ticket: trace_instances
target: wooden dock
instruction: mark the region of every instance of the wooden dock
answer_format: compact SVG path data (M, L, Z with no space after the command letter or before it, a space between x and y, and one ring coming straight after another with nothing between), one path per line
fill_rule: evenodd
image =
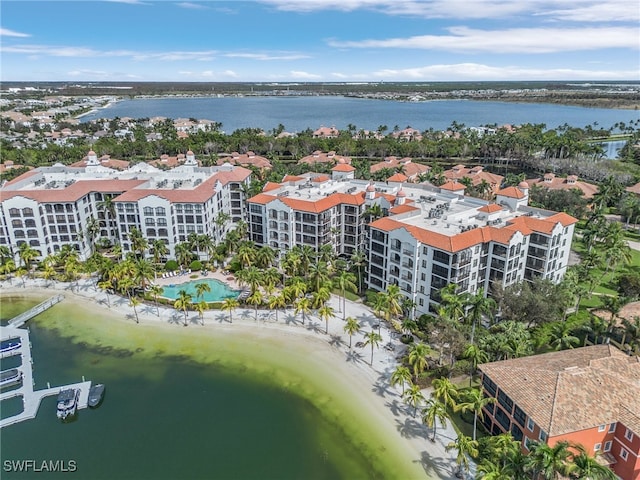
M64 299L64 295L59 294L39 304L27 311L20 314L9 321L8 324L9 327L18 328L22 326L25 322L46 310L52 306L58 303Z
M48 396L56 395L62 390L71 388L80 389L78 409L82 409L88 407L88 399L91 381L84 381L68 385L47 388L40 390L34 390L33 367L33 362L31 354L31 347L28 330L9 327L0 327L0 341L20 337L21 343L20 348L5 353L2 358L20 354L23 362L19 368L23 374L21 387L7 392L0 393L0 401L20 396L23 400L23 411L16 415L0 420L0 428L36 417L42 399ZM54 415L55 411L50 413Z

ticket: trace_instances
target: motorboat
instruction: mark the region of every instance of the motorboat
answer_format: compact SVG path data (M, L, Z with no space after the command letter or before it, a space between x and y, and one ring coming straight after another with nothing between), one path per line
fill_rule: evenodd
M20 382L22 378L22 372L16 368L11 369L0 372L0 387L10 386Z
M70 389L61 390L58 396L57 409L57 417L64 420L70 416L75 415L77 409L80 389L74 389L72 388Z
M98 406L102 401L104 396L105 388L105 384L97 384L91 386L89 391L88 402L88 406L94 408Z
M14 339L9 339L1 341L0 344L0 353L4 353L19 349L21 346L21 339L19 338L12 338Z

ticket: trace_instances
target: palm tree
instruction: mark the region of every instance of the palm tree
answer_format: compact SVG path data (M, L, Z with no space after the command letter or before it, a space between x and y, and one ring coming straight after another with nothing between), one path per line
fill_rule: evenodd
M573 479L596 480L616 480L618 477L610 468L600 463L597 459L597 457L590 456L582 445L572 445L572 447L578 450L578 453L572 453L571 458L571 469L569 475L569 477Z
M419 342L414 342L409 348L409 352L408 359L409 363L412 367L415 380L417 382L420 374L427 368L428 364L428 360L427 358L431 350L429 346L423 343Z
M568 463L571 453L569 449L570 444L566 441L559 441L552 447L543 442L534 442L530 444L529 448L530 452L525 461L525 470L533 474L533 478L539 478L545 480L554 480L560 477L558 476L568 474Z
M272 266L276 256L276 253L274 249L266 245L259 248L256 252L255 257L256 265L261 268L266 269Z
M580 339L576 336L573 333L575 326L571 322L565 321L557 321L559 322L554 322L549 326L551 338L549 344L555 347L556 350L572 349L580 343Z
M200 300L204 300L204 297L203 299L205 293L209 293L211 292L211 288L209 284L204 282L200 282L195 285L196 297L196 298Z
M475 344L471 343L465 349L463 353L462 357L470 361L471 365L469 384L471 387L473 379L473 376L477 370L478 365L489 361L489 356L487 352Z
M464 473L465 477L469 470L469 457L476 458L479 453L478 446L478 441L462 434L459 434L455 441L445 446L445 450L449 451L453 449L457 450L456 463L458 466L458 470L460 473Z
M192 297L186 290L182 289L178 291L178 297L174 303L174 308L178 309L182 309L184 313L184 326L188 326L187 312L187 308L191 305L192 301Z
M328 334L328 331L329 319L335 317L334 310L330 305L325 304L320 308L318 310L318 314L320 318L320 319L324 319L326 323L326 326L325 333Z
M20 244L18 254L20 260L23 267L24 267L28 274L30 274L31 268L31 263L34 259L38 257L38 251L32 248L27 242Z
M384 295L385 301L385 312L387 320L395 318L402 313L402 300L403 296L398 285L391 284L387 286L386 291Z
M258 317L258 307L262 304L264 300L263 295L260 290L255 290L247 299L247 303L254 305L255 309L255 320L257 323Z
M303 297L298 299L295 303L295 314L302 313L302 323L305 324L305 316L311 312L310 301L307 297Z
M468 296L463 300L468 308L467 317L472 326L470 341L472 345L474 342L474 336L476 327L484 315L492 315L497 307L496 301L490 297L486 297L482 288L480 288L476 294Z
M278 320L278 309L286 307L286 299L283 293L278 294L270 296L268 302L268 307L271 309L275 309L276 315L276 323Z
M201 322L202 325L204 325L204 311L208 309L208 303L204 300L200 300L199 302L194 305L195 310L198 312Z
M232 323L232 314L233 310L239 306L239 303L237 299L233 298L226 298L223 302L222 309L228 311L229 315L230 323Z
M97 283L98 288L99 288L105 292L108 306L110 309L110 300L108 291L112 289L113 289L113 287L112 282L108 279L106 279L101 281Z
M347 271L341 271L335 279L334 281L336 286L340 289L342 298L343 321L345 320L346 314L346 291L354 292L358 289L354 282L357 280L355 275Z
M358 289L358 293L362 291L362 278L363 278L362 274L362 270L365 265L367 261L367 257L364 252L358 250L350 257L351 266L356 268L357 273L357 277L358 283L357 282Z
M360 331L361 327L357 320L353 317L347 317L346 322L343 328L345 333L349 334L349 348L351 351L352 345L352 336Z
M364 345L371 345L371 357L370 364L372 367L373 361L374 347L379 347L379 345L382 340L382 338L380 334L372 330L364 335L365 340Z
M455 406L455 411L468 412L466 411L473 412L474 416L473 431L473 440L476 440L477 432L477 419L480 418L481 420L484 418L482 410L485 406L491 403L495 403L496 399L492 397L485 397L481 389L479 388L474 388L465 391L462 402Z
M459 397L459 392L455 385L447 378L442 377L438 379L433 380L432 384L433 388L432 396L440 401L450 408L454 409L457 404L457 401Z
M438 421L443 429L446 427L446 422L449 418L449 416L446 405L439 401L434 399L429 399L426 403L426 407L423 411L422 421L429 427L433 429L431 441L435 442L437 426Z
M401 395L404 396L406 384L410 384L412 377L410 370L406 366L400 365L395 369L390 378L390 382L392 386L401 385L402 387L402 391Z
M163 288L156 284L152 284L149 290L149 292L154 298L154 302L156 303L157 311L157 316L160 317L160 312L159 307L158 296L163 292Z
M139 318L138 316L136 307L141 303L139 299L135 296L131 296L129 300L129 305L133 308L136 321L136 323L139 323Z
M419 386L414 384L411 384L408 390L407 389L403 395L404 401L414 408L412 416L415 418L415 416L418 407L425 399Z

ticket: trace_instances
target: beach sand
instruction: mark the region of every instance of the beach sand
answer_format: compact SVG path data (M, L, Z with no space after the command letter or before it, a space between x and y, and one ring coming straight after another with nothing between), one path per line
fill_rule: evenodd
M111 294L108 308L105 293L95 288L95 280L87 279L76 285L54 283L46 287L44 280L27 280L24 288L21 281L0 283L0 296L34 296L40 298L62 292L65 296L65 303L86 311L86 323L69 325L67 319L58 319L50 327L77 341L128 349L150 355L162 354L188 356L199 362L221 365L273 382L310 400L328 420L339 426L362 448L379 470L396 473L396 479L454 478L454 451L446 452L444 446L455 439L455 433L450 425L443 429L439 425L436 443L429 442L430 430L420 422L420 413L413 419L413 409L402 402L400 387L390 387L389 380L404 346L382 326L381 331L383 341L378 349L374 349L374 362L370 367L371 347L357 348L355 344L364 340L362 334L377 326L379 320L360 303L346 301L346 315L358 318L364 332L353 336L353 350L348 349L349 337L344 333L341 309L343 299L333 296L330 302L337 316L329 321L329 335L325 334L325 322L312 315L302 325L302 318L291 310L279 311L277 323L274 311L259 309L257 321L254 309L238 308L233 313L233 324L229 320L228 312L216 310L205 311L203 326L196 312L188 312L188 327L183 327L184 313L161 307L159 317L155 305L139 305L138 312L140 323L136 324L132 309L126 299ZM392 343L394 350L382 348L386 343ZM100 308L100 315L95 315L95 308ZM190 280L187 275L180 278L184 281ZM423 391L426 399L430 391Z

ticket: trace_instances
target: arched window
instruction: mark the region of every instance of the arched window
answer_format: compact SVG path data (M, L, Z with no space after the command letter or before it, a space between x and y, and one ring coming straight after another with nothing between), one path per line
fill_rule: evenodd
M23 226L23 224L21 220L12 220L12 227L17 228L22 228Z
M154 214L154 209L151 207L144 207L144 215L151 216Z
M160 215L164 216L166 211L164 207L156 207L156 215L160 216Z
M156 234L156 230L152 228L148 228L146 231L146 236L149 237L154 237Z
M23 216L27 217L32 217L33 215L33 209L28 207L24 208L23 209Z

